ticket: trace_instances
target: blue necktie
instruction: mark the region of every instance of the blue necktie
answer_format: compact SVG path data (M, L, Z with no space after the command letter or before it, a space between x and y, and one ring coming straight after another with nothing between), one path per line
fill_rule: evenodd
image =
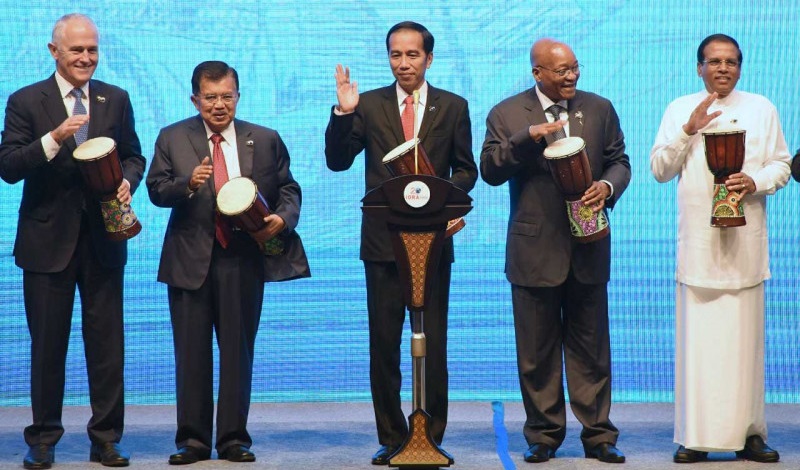
M555 104L549 107L545 110L554 117L554 121L558 121L561 119L560 116L561 111L563 108L559 104ZM561 128L551 134L555 140L559 140L567 137L564 129Z
M87 111L82 102L83 91L79 88L75 88L70 92L75 98L75 103L73 109L73 115L86 115ZM77 145L80 145L86 141L88 137L88 122L80 127L74 136Z

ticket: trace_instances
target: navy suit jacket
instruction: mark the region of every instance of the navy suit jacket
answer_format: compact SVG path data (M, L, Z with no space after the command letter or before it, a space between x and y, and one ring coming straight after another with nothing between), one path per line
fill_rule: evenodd
M24 180L14 252L16 264L23 269L36 272L49 273L63 271L74 253L81 227L82 214L85 210L90 229L91 243L101 265L108 267L124 266L127 260L127 242L110 241L106 236L99 204L84 183L72 155L76 147L74 137L67 138L53 160L47 161L41 142L42 136L59 126L68 116L54 74L47 79L23 88L9 96L0 146L0 177L11 184ZM133 112L128 93L121 88L96 80L89 80L90 115L88 139L102 136L114 139L124 178L130 183L131 194L135 192L142 178L145 162L135 129Z
M537 144L529 135L529 126L546 122L546 117L534 87L501 102L494 107L487 118L487 131L481 154L481 176L489 185L499 185L509 181L510 215L508 226L505 269L508 280L513 284L531 287L553 287L564 282L571 266L578 281L588 284L608 282L610 275L610 236L584 245L572 240L564 199L554 182L543 156L546 143L544 138ZM570 134L584 139L594 181L605 180L612 184L614 193L605 203L610 210L626 189L631 177L629 160L625 152L624 138L615 109L610 101L592 93L577 91L575 97L568 101L569 126Z
M161 129L155 145L155 151L146 182L150 199L156 206L172 208L164 239L158 275L158 280L171 286L189 290L199 289L208 274L215 237L216 195L211 177L193 194L188 191L188 184L193 170L210 152L205 128L201 117L197 115ZM291 175L289 154L279 134L274 130L236 119L234 123L241 174L252 179L267 202L272 212L283 218L287 226L280 236L284 237L285 249L282 255L262 256L266 281L280 281L311 276L301 239L295 230L299 220L301 201L301 188Z
M328 168L334 171L343 171L350 168L358 154L365 150L365 188L367 192L377 187L392 176L382 161L386 154L405 142L397 99L396 84L360 94L358 106L353 113L339 116L332 112L325 136L325 154ZM429 86L426 107L418 135L420 142L439 177L451 181L454 185L467 192L473 188L478 176L478 172L472 150L471 125L467 101L455 94ZM360 256L362 260L387 262L395 260L386 223L364 215L362 219ZM453 261L452 239L447 238L445 248L445 254L441 261Z

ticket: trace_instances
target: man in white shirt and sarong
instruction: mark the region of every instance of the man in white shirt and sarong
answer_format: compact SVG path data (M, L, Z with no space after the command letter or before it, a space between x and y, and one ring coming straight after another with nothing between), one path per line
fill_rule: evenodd
M762 96L735 90L742 68L742 54L737 42L729 36L715 33L702 41L697 52L697 73L706 86L703 91L676 99L666 109L650 156L652 174L662 183L678 177L677 191L679 216L676 273L675 443L680 444L672 459L680 464L705 460L709 452L736 452L737 457L760 462L777 462L780 454L766 444L767 431L764 413L764 280L770 279L766 216L766 198L787 184L790 173L790 157L775 106ZM714 178L706 161L703 133L728 127L746 130L743 169L726 177L724 190L739 193L747 224L736 227L712 227L710 223Z

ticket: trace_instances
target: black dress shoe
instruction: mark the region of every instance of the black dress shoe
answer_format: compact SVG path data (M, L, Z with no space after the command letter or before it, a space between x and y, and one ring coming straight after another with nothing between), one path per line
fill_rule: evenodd
M374 465L389 465L390 457L397 451L397 447L382 445L378 450L373 456L371 462Z
M704 451L699 451L688 449L682 445L680 445L673 455L673 461L676 463L694 463L706 460L709 453Z
M170 465L181 465L192 464L202 460L208 460L210 457L210 451L204 452L194 447L188 446L180 448L175 454L171 454L168 461Z
M107 442L102 444L92 444L90 451L89 461L94 462L98 462L105 466L112 467L124 467L129 465L129 455L120 448L118 443L111 442Z
M54 447L46 444L37 444L39 445L30 446L28 451L23 461L23 465L25 469L47 469L51 468L52 464L55 460L54 455Z
M539 463L548 461L551 458L555 458L555 450L547 444L539 443L535 443L530 445L528 449L524 454L524 461L532 463Z
M227 460L231 462L255 462L256 460L255 454L246 447L241 445L231 445L220 453L219 458Z
M737 457L743 458L748 460L765 463L769 463L778 462L780 457L778 452L767 445L759 435L753 435L746 438L744 449L736 452Z
M585 451L585 458L593 458L606 463L625 463L625 457L623 453L612 444L608 443L601 443L594 447Z

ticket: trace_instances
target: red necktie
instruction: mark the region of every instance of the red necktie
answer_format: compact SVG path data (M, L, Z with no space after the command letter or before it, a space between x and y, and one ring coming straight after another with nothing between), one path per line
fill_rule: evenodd
M221 147L220 142L224 140L220 133L215 133L210 137L213 144L213 174L214 178L215 192L218 193L221 188L228 180L228 174L224 154ZM232 234L231 228L227 221L222 218L221 214L217 211L215 214L215 232L217 240L223 248L227 248L227 246Z
M401 120L403 128L404 133L404 137L406 141L413 139L414 135L414 126L415 124L414 119L413 100L413 96L409 95L404 99L405 108L401 116Z

